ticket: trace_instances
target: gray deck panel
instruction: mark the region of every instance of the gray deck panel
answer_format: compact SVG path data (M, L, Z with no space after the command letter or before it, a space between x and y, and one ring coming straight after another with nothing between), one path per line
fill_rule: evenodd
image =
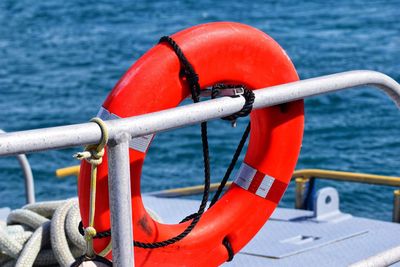
M232 262L224 264L224 266L317 266L325 267L336 266L346 266L394 247L400 245L400 225L398 224L355 217L336 223L318 223L309 219L300 219L311 217L313 213L309 211L279 208L273 213L271 218L260 231L255 238L238 253ZM160 198L144 196L145 205L155 211L162 219L164 223L176 223L189 214L193 213L198 209L199 201L193 200L170 198ZM297 235L321 237L314 241L303 244L282 243L283 240Z
M4 208L0 208L0 221L6 221L7 219L8 214L11 212L11 209L7 207L2 207Z

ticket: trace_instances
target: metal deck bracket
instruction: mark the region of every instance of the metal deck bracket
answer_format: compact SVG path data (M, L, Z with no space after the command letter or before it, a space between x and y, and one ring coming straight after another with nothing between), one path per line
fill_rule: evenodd
M317 191L314 201L314 217L313 221L318 222L327 222L334 223L348 219L352 217L350 214L346 214L341 212L339 208L339 195L336 189L332 187L326 187Z

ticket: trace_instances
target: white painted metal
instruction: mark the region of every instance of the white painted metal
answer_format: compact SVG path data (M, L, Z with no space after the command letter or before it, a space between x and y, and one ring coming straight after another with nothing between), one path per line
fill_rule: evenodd
M113 266L119 267L134 266L133 253L132 215L131 210L131 195L130 172L130 167L128 154L129 146L129 135L125 133L120 133L113 141L109 142L108 149L108 160L109 174L108 179L111 219L112 243Z
M25 182L25 186L26 204L31 204L35 203L35 196L34 181L32 171L28 160L25 154L19 154L16 156L24 175ZM4 130L0 129L0 134L4 134L5 132Z
M35 196L34 181L32 171L28 160L25 154L18 154L17 157L18 160L22 170L24 174L25 182L25 188L26 202L27 204L31 204L35 203Z
M396 81L384 74L373 71L359 70L329 75L262 89L255 91L255 97L254 108L260 108L274 105L341 90L352 87L367 85L376 87L384 91L400 106L400 86ZM168 130L226 116L239 111L245 102L243 97L236 98L225 97L215 99L139 116L106 122L109 130L111 141L120 132L126 132L131 134L131 138ZM101 132L96 123L85 123L81 124L9 133L0 136L0 155L9 155L22 153L84 145L94 143L98 143L101 137Z
M340 202L339 198L339 194L335 188L331 187L325 187L320 189L319 189L315 195L314 200L314 217L313 221L320 223L332 222L335 223L348 219L352 217L350 214L342 213L339 208Z
M107 121L106 123L109 130L109 185L113 250L113 263L117 266L133 266L133 256L131 215L130 200L131 195L130 186L128 148L129 139L172 129L226 116L239 111L245 102L243 97L236 98L224 97L217 99L211 100L144 115L129 118ZM385 91L400 107L400 85L395 81L382 73L371 71L350 71L291 83L257 90L255 92L254 108L261 108L293 101L313 96L337 91L351 87L366 85L374 86ZM4 156L44 150L99 143L101 136L101 131L96 123L85 123L81 124L2 134L0 136L0 155Z
M352 267L383 267L390 266L396 263L400 262L400 246L393 248L373 256L364 260L355 263L349 266Z

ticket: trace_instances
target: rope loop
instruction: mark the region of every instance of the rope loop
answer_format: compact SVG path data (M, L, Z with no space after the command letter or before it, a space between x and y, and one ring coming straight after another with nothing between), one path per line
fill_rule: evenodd
M182 67L182 69L181 73L183 73L186 78L191 94L193 102L196 103L200 101L200 93L201 89L199 83L199 77L195 70L193 66L186 57L181 49L177 43L169 36L164 36L160 38L159 43L165 43L169 45L173 50L177 56L179 60Z
M83 232L86 243L86 252L84 256L88 258L92 259L96 257L96 253L93 247L93 239L96 237L97 233L96 229L94 227L95 207L96 203L96 190L97 170L97 166L101 164L105 151L105 147L108 141L109 136L107 127L105 123L101 118L95 117L89 121L94 122L99 125L102 135L101 139L99 144L95 144L89 145L85 147L85 151L75 154L74 157L80 160L86 160L91 166L90 196L89 222L89 226L83 229Z
M104 155L104 149L108 141L108 136L109 138L107 126L103 120L97 117L90 119L91 122L95 122L100 127L102 135L100 143L98 144L89 145L85 147L85 151L76 154L73 156L79 160L86 160L89 164L94 165L100 165L102 162L102 158Z
M163 241L153 242L142 242L134 240L133 245L137 247L148 249L154 249L164 247L175 243L181 240L191 233L205 212L209 195L210 183L210 170L209 151L207 135L207 122L201 122L201 133L203 149L204 173L204 189L201 203L197 212L186 217L181 222L191 221L186 228L179 234L173 237ZM96 167L97 160L101 160L103 150L108 137L105 125L100 119L96 118L90 121L97 122L102 129L102 142L98 145L91 145L86 147L85 151L76 155L77 159L84 159L92 164L91 204L90 208L89 227L84 228L82 222L79 223L79 232L84 235L88 245L87 256L94 239L108 237L112 234L110 229L106 231L97 233L93 226L94 219L95 179ZM185 77L194 103L200 102L200 90L199 77L191 63L190 63L177 43L170 36L165 36L160 39L159 43L166 43L175 53L178 58L181 65L180 75ZM239 112L223 118L223 119L235 122L238 117L244 117L250 114L254 101L254 93L243 85L234 86L222 84L218 84L212 87L212 98L216 98L221 90L225 88L239 87L244 89L242 95L245 99L245 103L243 107ZM249 123L227 171L211 203L210 207L217 201L236 163L250 131L250 125ZM229 262L234 258L234 252L228 239L224 237L223 244L227 248ZM107 255L110 248L106 248L101 254Z
M233 260L234 256L234 252L230 242L228 238L226 236L223 240L222 244L224 245L227 250L228 254L228 257L227 262L229 262Z
M228 88L241 88L243 89L243 93L242 95L245 99L245 103L240 111L237 112L231 115L222 118L220 119L231 121L234 126L236 121L239 117L244 117L248 116L251 112L254 104L255 96L252 90L248 89L246 86L242 85L229 85L220 83L215 85L214 85L211 90L211 97L212 99L216 98L219 94L221 90ZM233 97L239 97L236 95L234 96L230 96Z

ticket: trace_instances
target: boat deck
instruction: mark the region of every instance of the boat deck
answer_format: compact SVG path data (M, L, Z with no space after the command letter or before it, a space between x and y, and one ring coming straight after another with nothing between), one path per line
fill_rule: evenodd
M316 218L314 211L278 208L270 219L254 238L236 255L233 261L223 266L347 266L400 245L400 224L356 217L336 211ZM146 206L156 213L164 223L176 223L187 215L193 213L198 209L199 201L179 198L161 198L145 195L144 200ZM400 266L399 262L391 266Z
M225 266L322 266L348 266L391 249L400 245L400 224L357 217L342 213L337 209L323 209L329 212L317 212L306 210L277 208L269 220L253 239L235 256L233 261L223 265ZM182 218L197 211L199 204L198 200L179 198L166 198L144 195L143 200L147 208L158 217L162 223L178 223ZM5 208L0 208L0 222L5 220L11 209ZM400 261L390 266L400 266Z

